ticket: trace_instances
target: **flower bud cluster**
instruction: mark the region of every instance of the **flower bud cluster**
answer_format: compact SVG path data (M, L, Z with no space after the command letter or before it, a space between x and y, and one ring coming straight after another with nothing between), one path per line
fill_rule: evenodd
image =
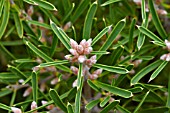
M92 39L87 40L87 41L84 39L81 41L79 45L78 44L77 42L72 39L70 39L70 41L71 49L69 50L72 55L69 55L71 54L65 56L66 59L72 62L76 62L83 63L87 60L86 55L90 54L92 51L93 50L91 46L92 40Z
M170 53L166 53L168 54L163 54L160 58L161 60L170 61ZM169 51L170 51L170 42L167 40L165 40L166 49Z

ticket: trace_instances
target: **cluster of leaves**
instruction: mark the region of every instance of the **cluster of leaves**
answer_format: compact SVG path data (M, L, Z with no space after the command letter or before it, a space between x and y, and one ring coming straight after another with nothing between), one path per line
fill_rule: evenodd
M170 32L169 25L169 14L165 15L159 15L156 8L158 7L170 12L170 5L168 0L156 1L160 2L157 6L154 0L141 0L140 6L131 0L107 0L109 1L99 0L95 1L91 0L72 1L70 0L1 0L0 3L0 76L0 112L12 112L11 107L20 108L24 113L39 112L43 112L48 111L57 113L62 111L68 113L93 112L100 113L115 112L128 113L132 112L147 113L151 112L158 113L169 112L170 104L170 76L169 72L170 64L166 61L159 59L162 55L168 53L165 41L168 37ZM78 43L84 39L88 39L92 39L91 45L94 49L89 55L96 55L97 63L92 65L91 72L99 68L104 70L95 80L89 78L83 74L83 63L71 63L63 57L69 53L71 48L70 39L75 39ZM73 65L78 66L78 76L74 75L70 68ZM30 110L30 105L34 100L38 107ZM76 87L72 87L73 83L77 78L77 83ZM54 105L53 109L48 109L48 105ZM41 104L42 100L47 100L46 104ZM149 12L147 11L146 6L148 6Z

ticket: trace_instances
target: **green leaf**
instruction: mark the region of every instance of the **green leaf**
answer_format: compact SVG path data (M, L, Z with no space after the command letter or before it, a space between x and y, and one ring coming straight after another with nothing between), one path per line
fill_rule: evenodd
M151 60L155 57L153 56L137 56L136 58L143 60ZM132 59L133 59L133 58L132 57Z
M68 9L67 13L63 18L61 23L65 22L71 14L72 13L75 6L74 2L73 4L72 2L72 7L69 9ZM64 1L65 0L63 0L63 1Z
M8 106L4 104L0 103L0 108L6 110L11 111L11 107Z
M16 10L15 7L14 10L16 11L13 11L13 15L15 23L15 26L19 37L22 38L23 36L23 27L22 22L19 16L19 14Z
M50 51L50 56L52 57L54 54L56 50L56 47L58 43L58 39L56 35L54 33L52 43Z
M68 50L71 49L70 42L69 44L68 39L66 36L65 38L63 32L60 31L62 30L58 30L61 28L57 27L57 26L54 22L50 21L50 24L53 31L59 39L64 45Z
M125 74L129 72L127 69L119 67L111 66L109 66L101 64L94 64L93 67L100 68L107 71L121 74Z
M133 40L134 42L133 38L134 28L135 30L136 19L134 17L133 20L132 20L129 32L129 40L128 45L131 52L132 52L134 47Z
M64 104L63 102L56 91L57 90L51 89L50 88L50 92L48 93L50 93L50 97L51 97L55 104L56 105L60 108L65 112L67 113L67 108Z
M3 8L4 6L5 0L1 0L0 3L0 16L1 18Z
M107 113L117 105L120 103L120 100L115 100L109 104L104 108L102 109L100 113Z
M153 40L161 43L164 43L161 39L149 30L144 27L140 26L138 26L138 29L143 33Z
M34 5L37 5L45 9L49 10L53 10L57 11L57 10L54 5L49 2L42 0L24 0L25 2L30 3Z
M68 63L70 62L67 60L63 60L61 61L56 61L52 62L42 63L39 65L35 67L42 67L55 66Z
M109 30L112 25L110 26L105 27L99 34L98 32L98 34L92 41L92 45L91 43L92 46L100 39L105 35L103 34L106 34Z
M133 96L132 92L125 89L123 89L113 86L100 82L96 81L95 80L94 84L99 87L107 91L109 91L109 92L114 94L125 98L129 98Z
M80 86L77 90L77 92L75 100L75 111L74 109L75 113L80 113L81 101L82 90L83 84L83 80L84 82L83 76L81 80Z
M132 113L123 107L119 105L116 106L116 107L118 110L119 111L122 113Z
M92 25L93 19L95 15L97 8L97 2L94 2L90 7L87 13L84 24L83 33L83 39L84 39L88 40L90 37Z
M149 82L155 78L157 77L157 76L164 68L168 63L167 61L163 61L161 65L153 72L149 80Z
M33 71L32 74L32 83L33 95L33 99L37 104L38 96L38 80L37 73Z
M157 107L146 109L142 109L144 110L139 111L139 113L166 113L167 112L168 113L169 108L168 108L164 106L160 106L162 107Z
M71 22L74 23L84 11L86 9L89 4L89 1L91 0L82 0L78 7L77 8L74 12L71 18Z
M30 42L25 40L24 39L24 43L35 53L40 57L46 61L47 62L52 62L54 60L52 59L43 52L40 50Z
M37 62L35 60L29 59L16 59L18 60L14 60L14 62L19 63L26 63L33 62Z
M149 0L148 3L149 1L150 14L151 12L153 22L159 34L162 38L162 39L166 39L167 37L167 35L160 21L157 13L154 7L154 5L153 0Z
M155 41L151 41L152 43L157 45L160 46L165 47L166 45L166 44L161 42Z
M11 89L1 89L0 92L0 97L3 97L13 92Z
M111 46L113 42L116 38L120 32L121 32L124 27L126 22L125 23L125 19L124 19L120 21L116 24L116 25L107 39L103 45L100 49L99 51L105 51ZM103 55L98 55L97 58L98 59Z
M4 4L3 14L2 15L2 19L0 27L0 40L4 34L5 31L8 23L10 11L10 5L9 1L6 1Z
M107 1L100 6L103 6L110 5L110 4L121 1L122 0L109 0Z
M104 107L109 101L111 97L109 96L107 96L104 100L100 102L100 107Z
M27 78L27 76L25 74L15 67L10 65L8 65L8 69L13 73L22 79L26 80Z
M141 107L144 102L150 91L148 91L143 97L141 101L136 108L135 107L134 113L138 112L139 108Z
M94 55L101 54L109 54L111 52L103 51L93 51L89 54L96 54Z
M86 105L85 108L88 110L90 110L100 102L100 99L96 99L98 100L93 100Z
M97 87L91 80L87 80L88 85L93 89L98 92L100 92L100 88Z
M27 34L27 35L30 34L35 37L36 37L36 35L32 29L28 24L27 22L23 20L22 22L24 30Z
M163 62L160 60L158 60L156 61L142 69L140 69L142 70L138 72L131 80L131 85L133 85L137 83L140 79L153 70L161 64Z
M111 55L110 59L108 59L110 65L115 65L122 55L124 51L124 47L121 46L115 50L111 53Z
M8 72L1 72L0 75L0 79L19 79L19 77L18 76L13 74L14 73Z
M166 107L170 108L170 77L169 75L168 86L168 95L166 105Z
M81 85L82 78L83 74L83 64L81 62L79 65L79 69L77 77L77 89L79 89Z
M73 108L73 107L69 102L67 106L68 113L74 113Z
M47 29L51 29L51 28L48 24L39 22L37 21L31 20L27 20L28 23L42 27L46 28Z
M141 87L135 87L128 90L131 91L133 93L138 93L143 91L143 88Z

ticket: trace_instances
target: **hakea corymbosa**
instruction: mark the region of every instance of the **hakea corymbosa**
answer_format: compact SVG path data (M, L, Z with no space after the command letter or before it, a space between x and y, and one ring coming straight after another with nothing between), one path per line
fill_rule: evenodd
M102 69L99 69L95 71L91 74L89 71L92 65L96 63L97 62L96 57L96 55L91 56L88 60L87 55L88 55L92 52L93 48L91 47L92 39L87 40L87 42L84 38L80 43L79 45L75 40L71 39L70 40L71 49L69 50L71 54L65 55L65 58L71 62L73 62L82 63L83 65L83 73L81 73L85 76L89 76L86 78L93 79L97 79L99 74L103 73L102 72ZM71 66L70 69L72 70L73 74L77 75L78 73L78 68L74 66ZM77 81L75 80L74 84L73 82L73 87L76 87Z

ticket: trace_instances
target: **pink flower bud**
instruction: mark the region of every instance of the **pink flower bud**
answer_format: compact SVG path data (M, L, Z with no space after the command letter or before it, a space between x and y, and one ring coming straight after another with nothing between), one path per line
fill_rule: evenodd
M11 107L11 110L15 113L22 113L21 109L15 107Z
M84 47L87 48L91 46L92 40L93 39L89 39L89 40L85 42Z
M82 55L81 54L78 58L78 60L81 64L82 63L86 60L86 57Z
M94 55L89 59L93 62L91 63L94 64L97 62L96 57L98 56Z
M80 43L80 46L81 44L84 48L85 47L86 41L84 38Z
M166 54L164 54L159 58L162 60L166 60Z
M92 74L88 76L90 77L89 78L93 80L98 78L98 75L96 74Z
M40 68L37 66L36 66L31 69L35 72L39 70Z
M55 107L54 106L52 103L50 106L49 104L46 108L46 109L51 110ZM41 101L42 105L44 105L48 103L47 101L42 101L44 100Z
M51 82L51 85L55 85L58 81L58 78L54 78Z
M77 87L77 79L73 82L72 87Z
M68 55L63 56L66 58L64 59L71 60L71 55L70 54Z
M81 54L83 53L84 49L82 45L78 45L76 50L77 50L78 53Z
M33 6L31 5L27 11L27 14L30 16L33 14L34 10Z
M134 67L138 67L141 62L143 61L141 60L134 60L136 61L132 62L134 65Z
M40 86L40 91L43 92L45 91L45 87L46 87L45 83L41 83Z
M158 9L157 11L158 15L167 15L167 11L166 11L162 9Z
M91 53L92 51L92 47L89 47L84 49L84 54L86 55Z
M102 69L98 69L92 73L95 74L100 75L102 73Z
M72 55L78 56L78 54L76 50L75 49L71 49L69 50Z
M170 53L169 53L167 54L166 55L166 61L170 61Z
M31 110L38 108L37 107L37 105L35 101L34 100L31 104Z
M32 91L32 88L30 87L26 89L23 95L23 97L27 97Z
M170 42L167 40L165 40L165 43L168 50L170 50Z
M38 18L38 22L43 23L44 23L44 21L42 17L43 16L39 16Z
M76 49L78 45L78 43L72 39L70 39L70 44L73 49Z
M75 75L79 74L78 73L78 68L74 66L71 66L70 68Z

